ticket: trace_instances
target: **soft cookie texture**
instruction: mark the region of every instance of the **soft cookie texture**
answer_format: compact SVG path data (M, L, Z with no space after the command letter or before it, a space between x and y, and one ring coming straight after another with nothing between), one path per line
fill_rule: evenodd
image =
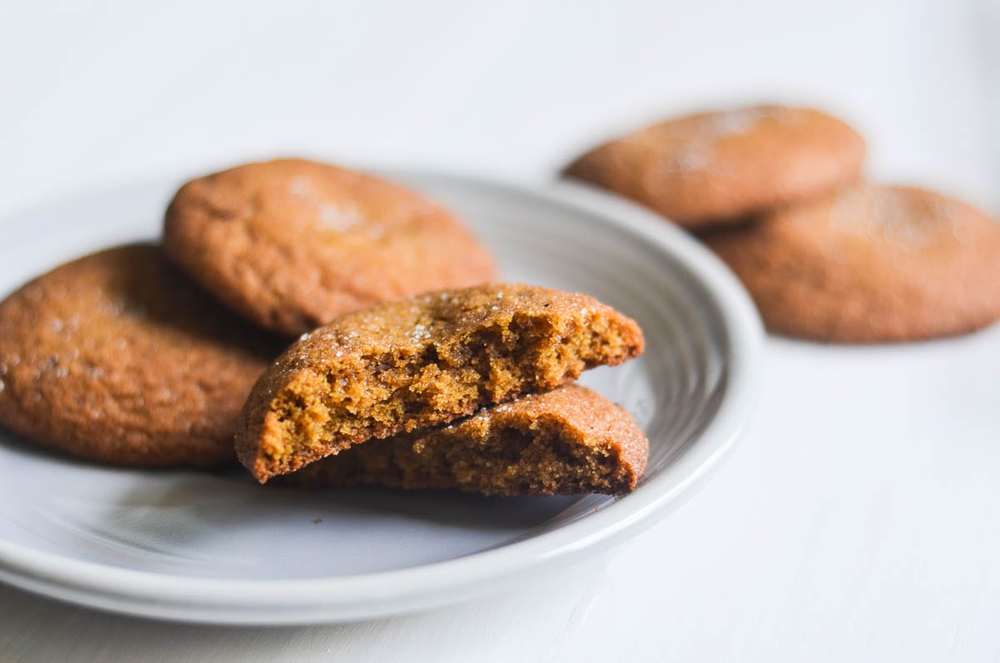
M859 178L867 149L863 137L844 122L818 110L766 105L723 111L704 112L659 122L593 149L570 164L565 173L637 201L676 223L691 227L730 222L766 209L822 195Z
M617 365L643 351L643 334L635 322L589 296L532 286L499 284L427 294L343 316L294 343L258 381L246 404L236 438L237 456L261 483L278 474L286 474L323 457L336 454L359 442L426 430L472 414L482 407L508 401L530 393L549 391L578 377L584 369L600 365Z
M646 437L626 410L580 385L568 385L543 394L527 396L511 403L485 409L472 417L427 434L402 436L359 444L338 455L307 466L289 478L307 486L340 487L375 485L405 489L451 489L503 496L595 493L620 494L633 491L645 468L650 447Z
M288 159L244 165L193 180L181 187L167 209L163 239L169 256L220 300L263 327L288 335L298 335L349 311L426 291L475 285L495 278L493 259L462 224L446 210L414 192L372 176L326 164L298 159Z
M964 333L985 326L1000 318L1000 226L980 211L958 200L919 188L871 185L860 185L818 201L776 212L744 227L720 230L703 236L705 241L740 277L755 300L769 329L778 333L817 340L860 343L913 340Z
M280 349L274 342L220 306L173 267L157 246L130 244L77 259L29 282L0 303L0 423L43 446L104 463L138 466L210 465L234 461L232 438L240 409L255 380Z

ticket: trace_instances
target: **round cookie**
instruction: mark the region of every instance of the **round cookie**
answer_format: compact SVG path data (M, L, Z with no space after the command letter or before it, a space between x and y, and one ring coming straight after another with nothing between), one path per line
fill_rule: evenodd
M463 225L447 211L414 192L375 177L325 164L295 158L244 165L193 180L181 187L166 211L164 245L171 258L230 307L266 328L288 335L299 335L348 312L430 290L477 285L495 278L494 260Z
M705 112L662 121L591 150L567 167L564 174L590 182L639 202L680 225L695 227L731 221L766 209L822 195L859 178L867 150L862 136L842 121L818 110L765 105L725 111Z
M157 246L136 244L114 248L77 259L31 281L0 302L0 424L47 447L59 449L79 457L119 465L141 466L210 465L230 462L234 457L232 439L240 409L254 382L280 350L271 339L225 310L172 266Z
M1000 225L978 210L955 199L918 188L871 185L859 185L817 201L776 212L742 228L720 229L702 238L736 273L753 296L769 329L782 334L825 341L862 343L913 340L964 333L990 324L1000 318Z

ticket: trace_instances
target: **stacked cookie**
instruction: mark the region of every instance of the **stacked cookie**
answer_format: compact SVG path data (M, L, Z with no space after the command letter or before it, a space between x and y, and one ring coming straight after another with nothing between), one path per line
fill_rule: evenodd
M494 494L624 492L633 489L645 463L649 443L625 411L587 389L569 384L587 367L619 363L642 352L642 334L634 322L589 297L522 285L485 285L496 276L493 259L458 219L438 205L393 183L333 166L300 159L246 165L193 180L180 188L166 212L163 245L141 244L117 247L75 260L31 281L0 303L0 423L36 443L99 462L131 466L213 466L233 460L235 432L239 457L259 481L294 473L294 481L312 485L380 484L404 488L457 488ZM284 351L288 337L303 336Z
M459 290L441 291L344 315L298 340L267 370L249 397L236 434L236 455L260 482L310 466L307 478L351 484L375 482L406 487L456 487L503 494L590 492L620 493L633 489L644 468L648 442L624 410L582 387L564 386L590 367L619 364L643 352L643 334L635 322L588 296L531 286L493 284ZM323 467L309 465L333 455Z
M1000 226L984 213L953 198L919 188L874 184L862 180L866 151L864 138L843 121L816 110L771 105L696 114L660 122L595 148L572 163L565 173L628 197L694 232L733 269L749 290L770 330L781 334L831 342L878 342L911 340L969 332L1000 320Z

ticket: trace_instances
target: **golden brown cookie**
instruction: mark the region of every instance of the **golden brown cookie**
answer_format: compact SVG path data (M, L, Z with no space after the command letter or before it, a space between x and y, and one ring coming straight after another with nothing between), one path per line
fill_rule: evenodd
M132 466L211 465L233 460L232 437L239 411L252 385L279 349L273 342L216 303L173 267L157 246L131 245L110 249L75 260L29 282L0 303L0 423L42 445L101 462Z
M429 429L472 414L485 405L509 401L526 394L551 390L577 377L587 367L618 364L643 352L643 335L635 322L588 296L531 286L498 284L428 294L343 316L295 342L259 380L247 401L236 437L237 456L259 481L294 471L307 464L367 440Z
M403 436L367 442L303 468L288 477L306 486L329 487L376 485L406 489L451 489L503 496L595 493L620 494L633 491L647 464L649 441L627 411L583 386L567 385L550 392L528 396L510 403L482 410L472 417L427 434Z
M194 278L232 308L265 328L295 336L352 310L426 291L475 285L494 279L494 261L466 228L447 211L418 194L375 177L326 164L296 158L244 165L195 179L182 186L170 204L165 217L164 242L169 256Z
M1000 226L984 213L958 200L918 188L871 185L859 185L827 198L777 212L743 228L722 229L704 236L706 243L737 273L753 296L769 329L787 335L834 342L873 342L914 340L963 333L985 326L1000 318Z
M674 222L691 227L730 221L776 206L812 198L859 179L867 149L862 136L844 122L818 110L767 105L724 111L705 112L663 121L597 147L576 160L565 171L567 175L587 181L641 203Z

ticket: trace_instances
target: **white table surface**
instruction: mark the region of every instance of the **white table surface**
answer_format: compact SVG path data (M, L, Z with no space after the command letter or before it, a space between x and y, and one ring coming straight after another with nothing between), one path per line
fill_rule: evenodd
M874 2L449 2L117 3L67 0L0 6L0 217L50 197L163 172L194 172L259 155L309 153L347 161L423 165L539 182L586 143L656 114L730 100L772 98L821 104L844 114L869 134L875 176L929 183L988 207L1000 208L1000 132L993 126L989 95L1000 83L1000 13L996 3ZM1000 660L1000 525L996 505L1000 458L1000 326L957 340L883 348L828 347L771 339L759 409L746 435L724 465L680 510L626 546L552 583L437 612L343 626L249 629L161 624L73 608L0 586L0 661L198 661L553 660L692 661Z

